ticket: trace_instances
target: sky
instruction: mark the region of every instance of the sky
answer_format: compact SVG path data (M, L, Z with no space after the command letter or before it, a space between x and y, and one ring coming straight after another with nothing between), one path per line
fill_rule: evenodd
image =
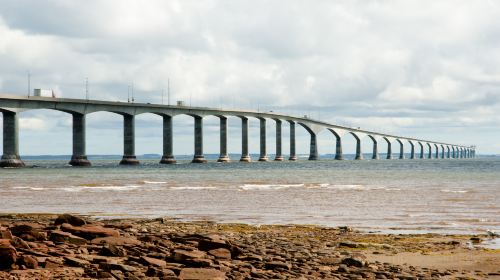
M132 84L135 101L156 103L167 102L167 87L170 80L170 101L184 100L187 105L282 112L375 131L465 145L476 145L480 154L500 154L500 1L482 1L334 1L318 0L246 1L134 0L112 1L54 0L50 1L0 0L0 93L28 95L27 75L31 74L31 88L53 89L58 97L85 98L85 78L88 78L90 99L125 101ZM71 116L65 113L45 109L20 113L20 151L22 155L71 154ZM122 154L122 118L112 113L101 112L87 115L87 154ZM136 126L136 154L161 153L161 118L153 115L138 115ZM177 115L174 119L174 153L193 154L193 118ZM205 153L218 153L218 119L207 116L205 123ZM241 137L240 120L229 118L229 153L240 153ZM333 153L335 146L333 134L325 131L318 136L320 154ZM251 120L250 147L252 153L258 153L258 120ZM301 128L297 130L299 154L308 152L308 133ZM274 153L274 122L268 121L269 152ZM354 152L354 138L346 135L344 151ZM284 151L288 150L288 126L284 125ZM364 152L370 150L371 140L363 138Z

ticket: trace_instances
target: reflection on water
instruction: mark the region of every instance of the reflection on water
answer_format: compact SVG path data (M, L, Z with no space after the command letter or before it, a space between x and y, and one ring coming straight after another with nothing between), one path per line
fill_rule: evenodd
M144 216L149 217L166 215L187 219L209 219L226 222L265 223L300 223L332 226L347 225L369 230L393 230L451 232L483 232L487 230L500 231L500 159L484 159L450 160L411 160L343 161L325 160L313 162L304 160L296 162L240 163L220 164L216 163L196 164L159 165L156 160L143 160L140 166L119 167L116 160L94 160L92 168L73 168L62 165L62 161L27 161L27 164L40 166L36 168L0 170L0 212L69 212L86 214Z

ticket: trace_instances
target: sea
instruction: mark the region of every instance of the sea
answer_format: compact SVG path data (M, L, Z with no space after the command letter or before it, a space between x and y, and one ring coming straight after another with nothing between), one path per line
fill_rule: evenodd
M76 168L66 165L70 157L24 157L27 168L17 169L0 169L0 213L76 213L105 218L128 217L167 217L183 220L208 220L218 222L258 224L302 224L328 226L349 226L363 231L413 233L433 232L442 233L473 233L500 232L500 157L484 157L473 159L364 160L360 161L351 160L353 156L341 161L335 160L329 154L316 161L307 161L307 155L300 156L298 161L239 163L237 155L231 155L232 163L216 163L217 155L207 155L208 164L191 164L189 156L179 156L176 165L162 165L158 163L160 156L149 155L142 157L140 166L118 166L120 157L90 157L93 167Z

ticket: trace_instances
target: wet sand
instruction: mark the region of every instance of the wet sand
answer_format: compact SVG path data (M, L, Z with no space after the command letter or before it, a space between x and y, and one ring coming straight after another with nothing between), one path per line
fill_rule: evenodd
M254 226L243 224L220 224L208 221L198 221L186 222L167 218L151 219L97 219L89 217L63 216L44 214L5 214L0 216L0 279L76 279L80 278L105 279L500 279L500 250L483 248L474 245L491 237L485 235L399 234L383 234L363 233L347 227L333 228L297 225L268 225Z

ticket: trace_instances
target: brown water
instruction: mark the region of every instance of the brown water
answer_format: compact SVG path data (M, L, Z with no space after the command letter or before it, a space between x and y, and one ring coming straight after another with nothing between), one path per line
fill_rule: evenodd
M448 160L414 160L344 161L324 160L313 162L302 160L296 162L270 163L191 164L187 163L170 166L159 165L156 160L144 160L139 167L117 167L117 160L93 160L94 167L88 168L72 168L64 165L64 161L25 161L40 166L35 168L0 170L0 212L43 212L58 213L67 212L108 216L135 216L146 217L169 216L185 219L207 219L224 222L242 222L255 224L274 223L283 224L292 223L337 226L347 225L366 230L417 232L484 232L488 230L500 233L500 159L496 158Z

